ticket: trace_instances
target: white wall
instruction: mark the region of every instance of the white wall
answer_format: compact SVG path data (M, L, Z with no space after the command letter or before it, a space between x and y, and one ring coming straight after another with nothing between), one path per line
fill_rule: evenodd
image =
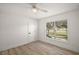
M16 13L14 10L16 9L14 7L13 10L9 10L8 8L8 10L4 9L4 12L1 8L0 10L1 14L0 12L0 51L15 47L17 47L17 46L31 42L37 39L37 21L35 20L31 20L33 19L28 18L23 14L21 14L22 12L21 10L21 13L20 12L17 7ZM34 30L34 32L31 31L31 34L29 35L28 36L29 28L32 24L33 25L36 27L32 27L31 30L35 29Z
M79 52L79 9L77 10L76 10L69 12L64 13L52 16L52 17L41 19L39 22L39 40L43 40L42 41L50 43L64 48L69 49L76 52ZM64 41L58 40L50 39L46 37L46 23L51 21L62 20L64 19L67 19L68 23L68 40L63 42Z

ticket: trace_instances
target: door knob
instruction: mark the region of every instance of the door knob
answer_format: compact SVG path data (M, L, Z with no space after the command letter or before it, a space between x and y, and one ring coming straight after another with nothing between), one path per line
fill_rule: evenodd
M30 32L27 34L32 34Z

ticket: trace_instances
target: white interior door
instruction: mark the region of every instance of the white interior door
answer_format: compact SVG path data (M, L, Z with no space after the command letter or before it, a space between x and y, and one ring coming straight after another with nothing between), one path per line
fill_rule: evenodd
M28 25L28 39L31 40L35 40L36 34L36 23L35 25L34 21L29 21L27 25Z

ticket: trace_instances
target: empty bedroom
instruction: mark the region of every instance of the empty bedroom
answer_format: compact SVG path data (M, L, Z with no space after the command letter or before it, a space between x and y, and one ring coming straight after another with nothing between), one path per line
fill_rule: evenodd
M0 3L0 55L79 55L79 3Z

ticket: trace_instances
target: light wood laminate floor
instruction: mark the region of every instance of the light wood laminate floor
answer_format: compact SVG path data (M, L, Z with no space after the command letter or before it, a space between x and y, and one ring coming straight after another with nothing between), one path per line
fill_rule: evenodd
M49 44L44 42L38 41L34 41L36 42L32 42L28 44L24 45L14 48L0 52L0 55L74 55L79 54L62 48L58 47L54 45Z

